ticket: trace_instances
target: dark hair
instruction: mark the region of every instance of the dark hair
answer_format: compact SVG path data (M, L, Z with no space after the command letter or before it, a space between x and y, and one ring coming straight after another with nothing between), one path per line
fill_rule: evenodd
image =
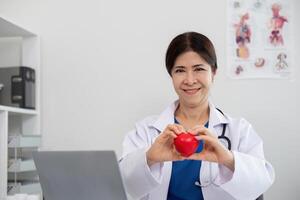
M195 32L187 32L179 35L174 38L169 45L166 54L165 62L167 70L170 75L176 59L180 54L190 51L193 51L200 55L211 67L213 72L215 72L217 68L217 60L215 50L213 45L211 41L205 36L199 33Z

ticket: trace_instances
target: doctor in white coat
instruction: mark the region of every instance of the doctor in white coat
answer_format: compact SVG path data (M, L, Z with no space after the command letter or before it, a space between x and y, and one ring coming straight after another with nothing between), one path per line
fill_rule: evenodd
M177 36L171 41L166 54L166 66L172 80L175 91L178 95L178 99L165 109L160 115L148 117L136 123L136 128L127 134L123 143L123 153L119 163L127 192L133 199L150 200L191 200L195 199L214 200L255 200L268 189L274 181L274 171L272 165L264 158L263 142L250 123L243 119L234 119L216 108L209 100L209 94L217 69L217 60L213 45L207 37L199 33L193 32L187 32ZM195 153L188 157L184 157L177 152L173 143L178 134L187 131L195 135L198 140L202 142Z

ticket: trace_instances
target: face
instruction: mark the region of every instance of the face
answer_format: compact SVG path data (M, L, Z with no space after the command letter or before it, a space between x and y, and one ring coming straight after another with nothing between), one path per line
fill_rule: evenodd
M175 90L179 97L180 102L188 106L198 106L208 102L209 91L212 84L215 73L216 72L212 72L211 66L200 56L196 52L188 51L178 56L175 61L174 66L171 72L173 84Z

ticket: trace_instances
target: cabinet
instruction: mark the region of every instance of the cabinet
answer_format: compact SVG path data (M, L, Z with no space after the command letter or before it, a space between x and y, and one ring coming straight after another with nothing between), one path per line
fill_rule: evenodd
M31 154L32 151L36 150L41 143L40 112L40 43L38 35L19 26L0 16L0 67L21 66L27 66L35 69L36 78L35 76L36 108L34 109L26 109L1 105L0 106L0 200L5 200L8 194L21 193L39 193L41 191Z

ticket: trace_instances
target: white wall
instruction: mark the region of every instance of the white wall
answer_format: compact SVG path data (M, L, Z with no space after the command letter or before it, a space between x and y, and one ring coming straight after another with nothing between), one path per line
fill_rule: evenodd
M225 24L226 14L225 10L226 2L218 0L203 1L199 0L183 1L178 0L152 1L141 1L137 0L119 1L89 0L85 1L57 0L0 0L0 14L5 17L31 30L40 34L42 47L41 70L42 88L42 124L45 148L58 149L114 149L120 155L122 140L127 131L133 128L134 122L150 114L157 114L176 97L169 78L164 68L164 55L167 45L174 36L184 31L193 30L206 34L213 40L217 50L219 69L212 97L215 103L225 111L237 117L242 116L250 121L265 141L265 155L276 169L276 182L265 195L266 199L299 199L300 176L298 172L300 152L298 143L300 139L299 116L300 112L299 101L300 76L298 63L300 62L300 38L295 36L295 77L293 81L281 80L246 80L238 81L229 79L225 74L226 55L225 57L226 41ZM300 2L295 0L295 6L293 11L296 15L294 19L299 19ZM297 20L294 35L300 35L300 26Z

